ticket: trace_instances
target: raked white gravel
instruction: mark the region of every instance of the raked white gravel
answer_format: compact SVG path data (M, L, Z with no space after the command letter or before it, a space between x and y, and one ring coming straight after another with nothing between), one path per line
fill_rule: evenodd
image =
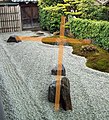
M27 36L35 35L35 33L28 31L26 32L8 33L4 34L0 34L0 91L4 109L6 120L109 120L109 73L105 73L90 69L86 67L85 62L86 64L86 58L82 57L72 54L72 48L67 46L64 49L63 63L66 69L67 76L70 81L71 91L71 96L73 111L64 111L61 109L57 112L55 112L53 103L48 102L47 97L49 83L50 84L56 77L51 75L51 70L57 63L58 50L58 46L54 46L41 43L42 42L23 41L19 43L7 43L6 41L9 37L9 36L14 34L19 35L29 35Z

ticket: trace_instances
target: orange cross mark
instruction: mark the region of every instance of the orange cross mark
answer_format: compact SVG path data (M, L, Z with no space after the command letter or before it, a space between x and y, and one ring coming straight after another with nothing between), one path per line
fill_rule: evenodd
M84 41L82 42L77 39L69 38L65 39L64 37L65 25L65 18L63 15L61 18L60 34L60 38L52 38L42 39L45 37L31 37L17 36L16 39L19 40L27 40L36 41L51 42L58 42L59 44L58 60L58 67L56 79L56 88L55 103L55 110L58 111L59 109L60 95L60 87L61 79L62 67L63 53L64 43L68 42L66 43L82 44L80 43L90 44L90 41L89 43L86 41Z

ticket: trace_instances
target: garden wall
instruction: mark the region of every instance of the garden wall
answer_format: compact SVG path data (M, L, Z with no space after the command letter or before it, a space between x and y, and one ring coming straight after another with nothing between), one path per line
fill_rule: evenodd
M0 4L0 33L9 32L21 31L22 30L21 25L21 20L20 9L20 5L19 7L18 3L8 3L4 4Z

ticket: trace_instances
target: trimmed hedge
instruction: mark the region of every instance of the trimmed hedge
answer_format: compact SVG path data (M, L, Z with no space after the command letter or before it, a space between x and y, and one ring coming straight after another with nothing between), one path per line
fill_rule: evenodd
M68 20L68 16L76 16L77 19L78 17L83 19L100 20L109 20L109 7L103 6L99 6L94 4L94 0L64 0L42 0L38 2L39 6L40 11L39 9L40 24L42 29L45 29L51 31L49 32L59 31L60 21L61 15L65 15Z
M60 27L60 24L62 13L60 9L58 10L54 9L56 10L50 10L52 9L51 7L49 11L49 6L48 9L40 8L39 15L40 13L40 24L42 29L50 31L52 33L56 31L59 31Z
M87 39L85 38L92 39L95 41L93 42L99 45L99 46L105 48L103 49L109 50L109 22L103 21L97 21L84 19L76 18L77 19L72 19L71 22L70 27L71 31L74 35L76 37L82 39Z

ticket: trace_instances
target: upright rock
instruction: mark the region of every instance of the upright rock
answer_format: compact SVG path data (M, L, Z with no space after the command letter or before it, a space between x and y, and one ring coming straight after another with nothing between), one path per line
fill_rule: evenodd
M51 70L51 74L53 75L57 75L58 65L56 66ZM62 63L62 68L61 73L62 71L61 75L63 76L66 76L66 71L64 65Z
M72 107L70 93L70 86L69 79L67 77L63 77L61 80L61 84L60 88L61 86L60 95L60 103L61 107L65 110L72 110ZM50 85L48 91L48 100L51 102L55 103L56 88L56 81L53 81Z
M55 99L56 87L56 81L52 81L52 82L49 87L48 92L48 100L51 102L55 103Z
M7 41L8 42L17 42L15 43L21 42L21 40L17 40L16 37L18 36L14 35L12 37L11 35Z
M68 78L67 77L63 77L61 80L61 91L60 102L62 106L63 109L66 110L72 110L72 106L70 94L70 83Z

